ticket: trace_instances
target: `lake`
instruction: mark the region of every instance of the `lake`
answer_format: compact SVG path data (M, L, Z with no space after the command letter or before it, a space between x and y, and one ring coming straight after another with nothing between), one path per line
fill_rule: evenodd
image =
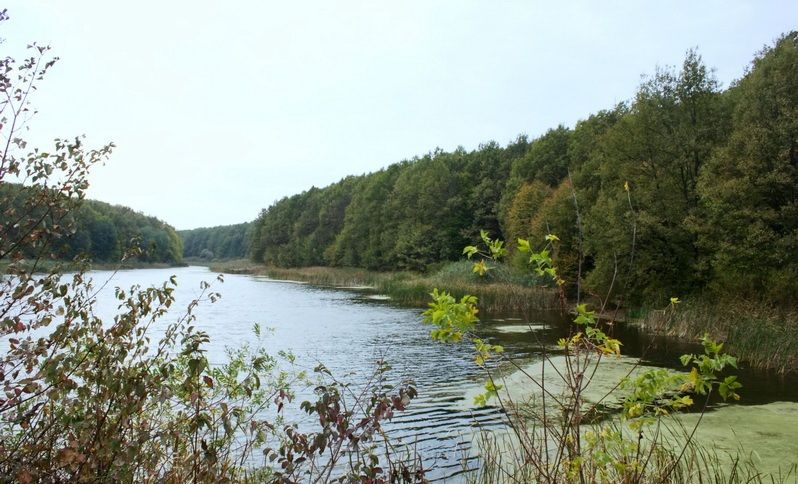
M439 344L429 338L430 327L423 325L419 309L398 307L366 291L316 287L304 284L246 275L225 275L223 285L215 282L216 275L203 267L128 270L115 273L94 270L91 275L97 284L112 278L98 297L97 314L112 318L118 302L112 297L114 287L160 285L172 275L177 275L176 306L154 333L179 316L179 310L200 294L200 282L207 281L223 296L217 303L201 305L195 326L207 332L211 339L208 355L212 365L225 362L225 348L256 341L252 329L255 323L272 330L262 342L269 351L290 350L296 355L298 367L310 371L321 362L340 380L357 382L369 376L377 360L384 359L393 368L389 375L396 381L412 377L420 395L387 426L391 436L416 446L432 478L459 481L464 471L477 465L471 438L476 428L503 429L506 417L497 407L475 408L471 400L484 381L485 374L474 364L471 344ZM722 452L735 450L740 443L765 470L796 462L798 446L798 379L743 369L739 373L744 387L742 405L717 405L707 415L697 437ZM492 343L504 345L507 355L527 366L541 360L541 347L549 347L567 331L566 320L561 314L540 314L527 322L509 315L492 315L480 324L479 335ZM676 367L680 353L698 351L697 346L647 336L632 328L618 331L626 355L643 357L647 365ZM302 420L296 401L286 416ZM307 391L298 397L311 398Z

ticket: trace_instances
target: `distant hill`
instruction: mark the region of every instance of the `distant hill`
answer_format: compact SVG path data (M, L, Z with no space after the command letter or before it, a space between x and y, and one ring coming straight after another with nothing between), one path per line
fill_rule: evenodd
M82 254L88 255L95 262L112 262L119 261L126 250L135 244L143 250L137 259L144 262L177 263L182 262L182 242L173 227L154 217L148 216L127 207L91 200L79 201L77 208L73 211L60 223L69 229L70 235L53 241L48 256L55 259L68 260ZM26 213L26 200L35 195L34 191L39 189L16 184L2 183L0 187L0 201L4 209L0 212L0 223L5 233L14 229L14 213Z
M224 259L247 258L249 253L251 224L250 222L231 225L198 228L190 230L182 230L177 232L183 242L183 256L187 258L192 257L208 259Z

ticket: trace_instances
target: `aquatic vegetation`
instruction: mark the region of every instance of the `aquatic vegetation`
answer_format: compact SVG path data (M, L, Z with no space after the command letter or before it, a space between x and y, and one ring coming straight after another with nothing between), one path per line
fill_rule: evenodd
M487 435L480 436L482 464L473 477L480 482L510 481L545 482L680 482L696 479L711 482L738 482L758 475L750 459L738 468L738 459L732 465L701 448L695 437L711 399L738 400L741 384L726 370L737 367L737 359L723 351L723 345L705 335L702 339L703 354L684 354L679 361L687 370L682 372L659 368L639 369L639 362L621 358L622 342L607 333L608 325L583 303L576 304L571 334L559 340L560 355L551 355L543 348L542 361L518 370L508 377L494 372L484 363L491 358L503 358L503 348L476 336L473 329L478 324L476 298L464 295L459 301L446 292L434 290L428 310L424 312L425 321L434 326L431 337L442 343L467 340L473 344L476 364L485 369L486 380L483 391L474 395L474 405L496 404L507 412L511 430L499 437ZM543 248L535 249L528 240L520 239L517 246L527 254L531 270L560 287L564 286L553 257L559 237L548 235ZM679 417L680 413L697 406L699 417L689 429ZM492 259L496 254L471 247L464 250L469 256L481 254L484 259ZM484 276L491 269L482 260L474 262L475 272ZM610 364L617 367L613 377L598 384ZM680 300L672 296L666 313L675 313Z

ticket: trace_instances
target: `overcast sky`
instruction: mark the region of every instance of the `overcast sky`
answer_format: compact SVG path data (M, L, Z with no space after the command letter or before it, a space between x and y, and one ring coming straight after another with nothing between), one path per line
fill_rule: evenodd
M33 102L40 113L33 123L30 136L37 146L54 137L85 134L93 146L112 141L118 146L110 162L94 171L89 196L156 216L181 229L249 221L272 202L315 186L325 186L349 174L362 174L435 149L473 148L492 139L504 145L521 133L535 137L560 123L570 126L587 115L632 97L642 74L652 74L657 66L679 65L687 48L697 47L724 86L741 76L754 54L780 34L798 27L798 1L785 1L473 1L203 1L13 0L7 6L11 19L0 27L2 55L19 52L29 42L49 43L61 60L40 87Z

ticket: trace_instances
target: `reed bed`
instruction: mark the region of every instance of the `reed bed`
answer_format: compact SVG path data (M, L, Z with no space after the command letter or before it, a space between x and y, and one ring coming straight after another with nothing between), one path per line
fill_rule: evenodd
M781 373L792 372L798 370L798 309L781 307L762 303L747 303L740 301L725 303L702 301L688 301L681 305L671 314L661 311L651 311L640 320L647 330L684 339L695 339L707 333L714 339L725 342L727 351L748 362L752 367L775 370Z
M688 438L690 430L672 421L661 428L662 434L666 436L655 442L648 442L641 455L651 454L635 480L629 482L665 484L699 483L712 484L780 484L795 483L798 479L798 468L794 465L772 472L763 472L752 462L744 457L746 452L740 447L735 453L723 453ZM465 481L472 484L547 482L550 475L545 475L529 462L529 449L523 451L517 436L510 432L480 431L473 438L478 455L476 468L468 458L463 459ZM620 463L625 456L611 451L606 455L587 454L583 463L585 482L621 482L621 476L613 473L612 468L607 466L607 457ZM623 424L617 420L605 425L618 431ZM542 452L542 449L532 449L531 452ZM596 427L586 426L585 431Z
M560 301L557 292L547 288L520 286L508 283L491 283L479 284L455 280L449 281L439 277L424 277L415 279L387 281L378 286L378 290L390 296L397 303L414 306L425 306L430 300L430 293L434 288L443 289L458 298L467 294L477 296L481 313L486 314L501 314L528 315L532 312L536 311L556 309L560 307Z
M385 279L393 276L389 273L383 273L356 268L305 267L301 268L279 268L269 267L264 271L265 275L277 279L286 279L303 281L314 285L344 287L359 287L366 286L375 288Z
M277 279L303 281L313 285L350 288L366 288L389 296L397 304L416 307L426 307L430 300L430 293L434 289L445 290L458 297L468 294L477 296L482 314L508 314L527 315L533 311L548 310L560 308L560 300L557 292L549 288L531 285L526 281L516 280L510 271L501 266L487 278L480 278L472 273L470 264L461 262L449 264L431 275L406 272L380 272L357 268L319 267L287 268L268 267L245 261L231 261L211 266L211 270L220 272L260 274Z

